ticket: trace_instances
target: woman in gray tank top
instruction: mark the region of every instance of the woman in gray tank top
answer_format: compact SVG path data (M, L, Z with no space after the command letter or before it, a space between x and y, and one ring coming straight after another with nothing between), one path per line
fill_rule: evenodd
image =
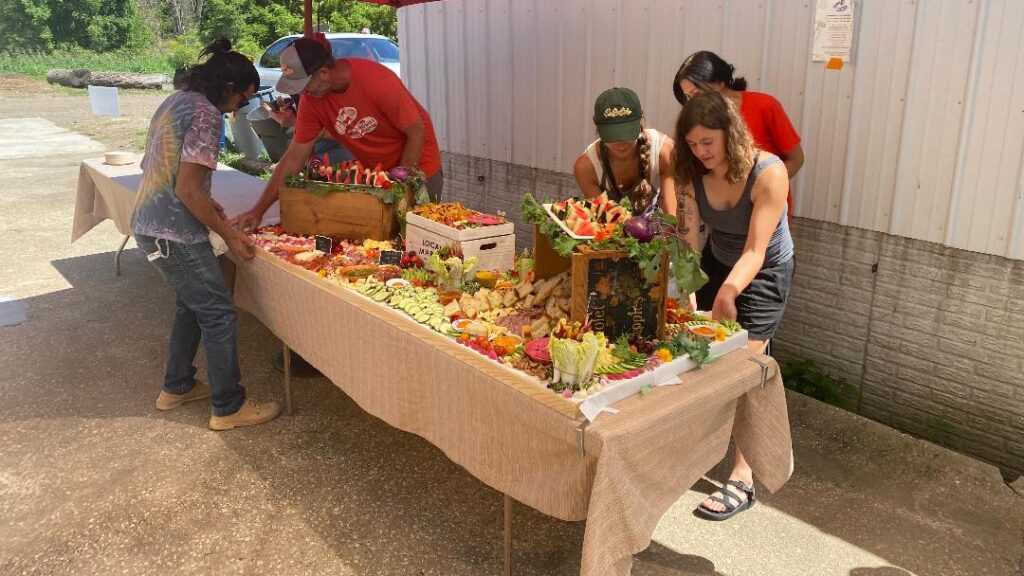
M794 251L787 220L788 175L785 166L778 157L756 149L747 128L733 104L716 91L697 93L688 100L677 121L675 167L682 193L680 209L691 231L688 241L695 248L698 243L696 232L701 219L712 229L700 263L710 280L695 296L700 309L712 311L713 318L737 320L749 333L749 349L756 353L763 353L782 318L794 270ZM701 503L696 513L711 520L724 520L752 506L755 500L751 469L737 445L735 466L730 478L720 490Z

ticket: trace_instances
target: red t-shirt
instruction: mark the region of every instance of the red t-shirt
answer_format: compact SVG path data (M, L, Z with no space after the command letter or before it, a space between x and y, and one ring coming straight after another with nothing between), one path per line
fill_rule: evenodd
M363 59L339 59L351 66L351 83L344 93L329 92L321 97L303 94L299 107L294 138L297 142L308 143L317 138L325 127L331 136L340 142L365 166L372 167L380 163L385 170L398 165L407 139L403 129L421 119L426 132L422 154L418 167L428 178L436 174L441 167L440 152L430 117L425 109L418 103L398 77L388 68L376 62Z
M775 98L767 94L749 91L743 91L740 112L747 125L757 147L768 152L780 157L785 153L790 152L800 144L801 139L791 123L782 106ZM791 191L787 201L788 207L788 215L792 217L792 196Z

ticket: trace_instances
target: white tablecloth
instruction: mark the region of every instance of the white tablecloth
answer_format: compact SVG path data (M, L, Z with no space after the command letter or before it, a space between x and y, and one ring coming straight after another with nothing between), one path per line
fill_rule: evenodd
M102 158L84 160L81 165L76 197L75 213L72 228L71 242L75 241L105 219L112 220L121 234L130 235L130 223L137 192L142 176L140 164L141 154L133 163L121 166L106 165ZM263 180L221 164L213 174L212 183L212 197L223 206L227 215L233 216L251 207L263 191L265 184ZM279 223L278 205L274 204L263 218L265 223Z

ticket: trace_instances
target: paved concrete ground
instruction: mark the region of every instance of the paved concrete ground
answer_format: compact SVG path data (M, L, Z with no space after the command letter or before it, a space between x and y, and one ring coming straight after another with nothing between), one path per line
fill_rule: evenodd
M113 277L112 253L121 237L106 222L73 246L68 245L78 161L94 154L86 142L82 148L28 158L0 158L0 309L27 311L26 321L0 330L0 574L95 574L456 575L499 574L502 499L418 437L394 429L365 413L326 379L298 381L296 414L259 427L217 434L206 430L207 409L193 404L166 414L154 409L171 315L171 295L142 256L132 249L123 260L123 277ZM651 548L637 557L634 575L702 574L787 576L1024 575L1024 500L1003 484L996 469L806 398L789 396L797 470L788 486L730 523L697 521L690 512L708 486L702 483L673 506L659 524ZM100 141L104 148L124 147L143 130L159 96L123 96L124 119L92 119L84 96L7 94L0 83L0 118L41 117ZM519 505L515 519L516 575L576 575L584 524L560 522ZM254 397L282 399L280 379L267 362L280 343L250 316L242 316L240 340L244 384Z

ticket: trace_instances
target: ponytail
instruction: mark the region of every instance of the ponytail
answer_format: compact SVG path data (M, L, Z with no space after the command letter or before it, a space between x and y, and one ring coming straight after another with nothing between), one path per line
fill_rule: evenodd
M686 58L678 70L673 82L673 92L680 104L686 104L686 98L680 86L681 81L685 79L704 90L709 89L713 83L720 82L727 88L741 92L747 90L747 81L742 77L734 78L735 67L730 64L713 52L707 51L699 51Z
M200 52L199 58L206 61L188 68L185 90L202 93L215 106L219 107L226 103L233 92L243 92L250 87L258 88L260 83L259 75L251 61L245 56L232 50L232 43L226 38L222 37L213 41Z

